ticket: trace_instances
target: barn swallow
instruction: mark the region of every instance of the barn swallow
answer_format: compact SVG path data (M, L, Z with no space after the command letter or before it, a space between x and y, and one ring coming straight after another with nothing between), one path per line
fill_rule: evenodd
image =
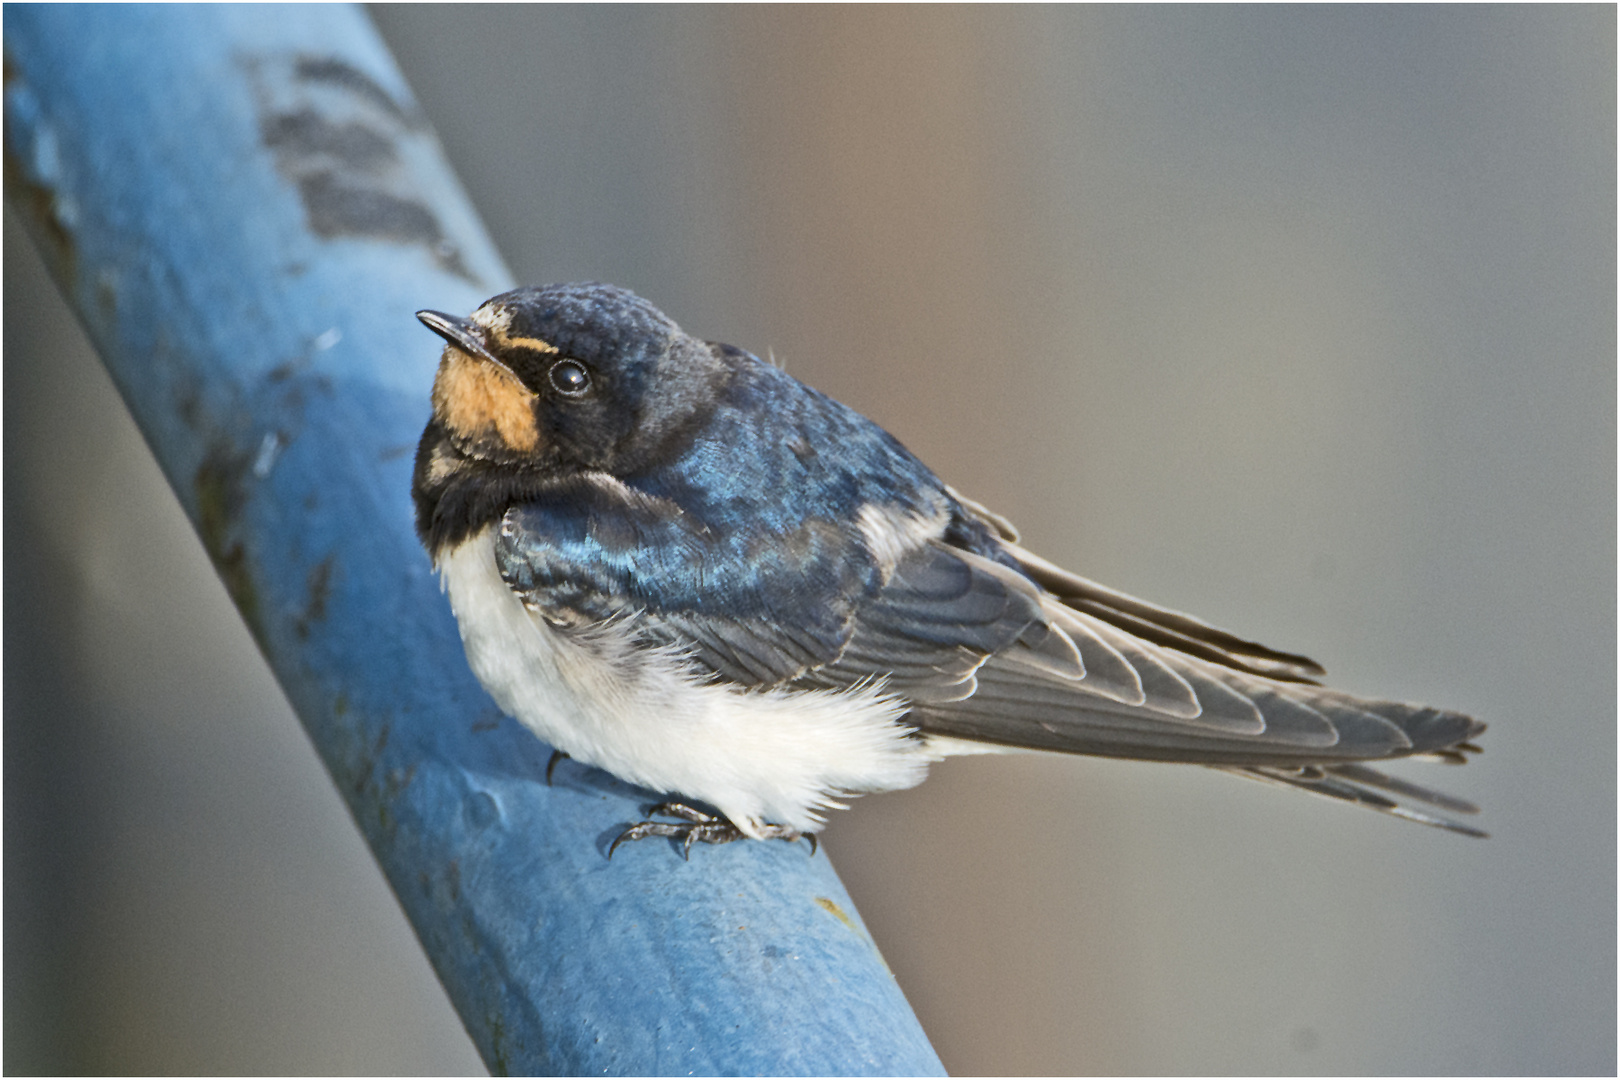
M664 835L691 844L812 835L844 797L916 786L932 763L950 755L1032 750L1202 764L1470 835L1485 835L1440 813L1475 813L1471 804L1380 773L1363 762L1412 756L1461 763L1484 725L1455 711L1359 698L1321 686L1316 662L1258 644L1079 577L1025 549L1009 522L953 490L880 426L740 348L692 337L644 299L609 284L527 287L495 296L467 318L421 310L417 318L446 341L412 478L417 530L442 578L472 669L501 708L562 754L670 798L614 842Z

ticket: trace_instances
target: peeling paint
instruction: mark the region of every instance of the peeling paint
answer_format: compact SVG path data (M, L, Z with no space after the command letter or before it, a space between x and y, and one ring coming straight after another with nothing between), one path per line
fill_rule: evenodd
M488 1043L485 1060L493 1076L510 1076L509 1069L504 1018L498 1013L491 1013L486 1018L486 1029L488 1036Z
M368 172L378 172L393 166L398 160L397 149L392 141L372 128L358 122L332 122L308 107L290 113L274 114L262 120L260 131L263 143L277 153L297 157L329 156L340 167Z
M303 56L297 60L296 73L299 79L307 82L330 83L369 100L404 126L411 128L423 128L426 121L417 109L405 109L382 87L359 69L339 58Z
M294 623L294 631L300 640L307 640L314 624L325 620L331 585L331 579L336 556L329 555L310 569L306 582L306 596L303 611Z
M437 246L443 243L443 234L437 219L425 205L411 198L400 196L368 182L357 183L353 177L336 170L321 169L295 177L311 229L323 238L357 235L428 247L439 258Z
M235 527L245 501L244 477L250 468L249 457L230 444L221 442L213 445L196 471L194 485L197 507L197 531L216 569L249 629L262 646L266 639L262 623L259 595L251 573L247 553Z
M284 444L281 434L273 431L265 434L253 462L252 472L255 477L262 480L269 476Z
M378 727L376 736L372 745L363 749L356 764L358 773L354 785L355 795L363 795L374 782L374 778L381 756L387 745L391 734L391 723L384 722Z
M440 267L478 285L456 246L447 237L437 216L415 188L402 162L404 140L430 137L414 106L407 108L367 75L337 57L264 55L243 60L255 91L261 143L273 153L278 172L296 187L311 231L322 238L361 237L424 248Z
M77 278L76 208L70 196L62 190L62 166L56 136L45 115L43 106L23 77L21 69L7 49L3 63L4 107L4 182L7 201L22 215L57 281L70 286Z
M403 766L385 767L384 753L388 746L392 731L392 721L373 715L355 716L356 710L340 691L333 705L333 718L345 721L346 737L343 741L350 750L329 755L334 780L350 792L350 803L355 819L375 849L382 851L392 843L400 825L394 809L416 778L420 762L413 761ZM366 738L370 730L376 730L375 738Z

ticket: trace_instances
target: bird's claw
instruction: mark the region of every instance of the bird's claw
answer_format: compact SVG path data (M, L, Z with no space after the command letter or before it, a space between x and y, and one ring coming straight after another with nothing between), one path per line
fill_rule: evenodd
M689 861L690 849L694 843L721 844L744 838L745 834L726 817L711 814L679 801L669 801L654 806L647 812L649 819L658 815L682 819L676 822L644 820L629 827L614 840L608 851L609 860L622 843L652 836L666 837L682 841L683 858ZM795 841L801 838L808 839L813 857L817 849L816 836L783 826L767 824L760 828L761 838Z
M548 787L552 786L554 770L561 760L570 759L570 755L563 751L554 749L548 761L545 771L545 780Z

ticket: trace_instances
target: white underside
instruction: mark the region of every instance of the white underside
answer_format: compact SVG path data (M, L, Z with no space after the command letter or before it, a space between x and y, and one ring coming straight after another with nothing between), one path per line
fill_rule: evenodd
M611 625L587 631L557 628L529 610L498 575L491 530L484 530L446 554L438 564L472 669L502 709L570 757L657 792L683 795L712 804L749 836L767 822L812 832L840 796L907 788L923 781L930 763L952 754L998 752L1009 748L955 739L916 736L902 720L905 704L873 687L839 691L749 691L705 680L676 652L634 646L624 629Z

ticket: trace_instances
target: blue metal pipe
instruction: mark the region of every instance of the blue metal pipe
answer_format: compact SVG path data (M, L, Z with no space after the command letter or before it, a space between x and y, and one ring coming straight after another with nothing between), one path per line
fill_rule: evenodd
M412 530L408 476L438 349L410 314L421 306L462 312L513 284L385 48L358 9L339 7L8 6L5 13L6 194L24 216L360 826L485 1061L496 1073L939 1074L942 1068L828 862L802 845L751 842L695 851L689 863L664 844L640 843L606 860L607 843L654 798L599 773L564 764L552 788L543 782L548 749L498 712L467 670L453 621Z

